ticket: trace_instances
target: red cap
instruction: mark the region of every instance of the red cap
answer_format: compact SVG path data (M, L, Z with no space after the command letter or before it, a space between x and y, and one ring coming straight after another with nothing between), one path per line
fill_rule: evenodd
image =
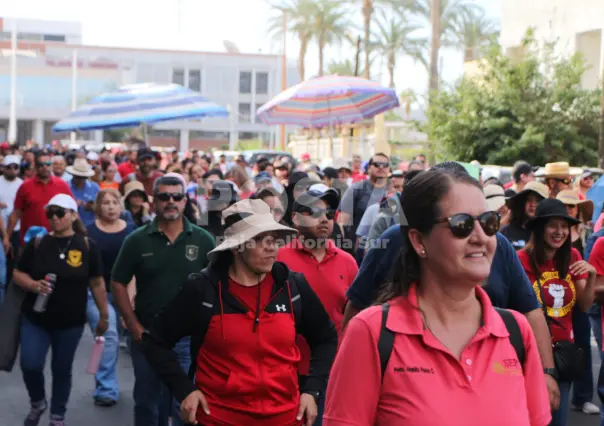
M301 155L301 160L304 161L308 161L312 158L311 157L309 153L305 153Z
M6 141L1 144L0 143L0 148L4 149L8 149L10 148L10 144Z

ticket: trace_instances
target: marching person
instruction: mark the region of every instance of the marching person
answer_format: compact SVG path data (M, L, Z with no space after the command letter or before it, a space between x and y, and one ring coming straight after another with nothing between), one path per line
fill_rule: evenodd
M348 325L330 375L323 426L407 425L522 426L546 426L551 418L545 378L534 335L525 317L513 311L496 311L482 286L489 275L497 243L496 236L500 216L489 210L480 184L467 174L435 169L421 173L405 186L402 207L409 226L401 226L404 242L401 246L403 263L380 298L388 304L367 308L353 318ZM513 342L523 346L519 351Z
M531 238L527 247L519 252L518 255L526 273L533 284L533 288L543 308L549 325L554 353L556 358L556 346L574 344L572 312L576 304L584 313L590 308L594 300L596 269L581 258L581 254L571 245L570 228L581 222L568 214L566 206L558 199L545 199L538 205L535 216L526 224L531 233ZM571 382L580 378L587 369L587 365L573 365L573 371L565 372L557 365L557 369L553 374L558 382L560 393L560 408L553 413L552 426L565 426L568 414L569 396ZM576 371L583 366L583 371ZM573 364L576 359L573 354Z
M358 271L357 263L350 254L338 248L330 238L334 227L334 217L339 204L339 196L337 191L322 184L314 184L294 202L292 219L295 227L299 232L298 237L279 250L277 260L284 263L290 270L302 273L324 306L337 331L341 330L347 290L353 281ZM298 369L300 376L300 383L303 388L309 373L311 352L306 341L300 335L297 341L302 356ZM323 413L324 398L318 400L318 416L314 426L320 426Z
M73 165L67 167L67 171L73 176L69 183L70 188L78 205L78 215L84 226L87 226L95 220L94 206L94 202L100 189L99 185L90 179L95 173L86 159L76 159Z
M112 271L111 293L131 334L130 349L135 377L134 396L134 426L167 426L170 412L172 412L174 426L181 425L178 416L178 406L173 407L170 396L161 383L158 376L152 371L143 354L141 346L142 334L151 324L153 318L177 295L180 288L190 274L199 271L207 265L207 253L214 248L214 241L209 233L193 224L183 217L186 200L185 188L182 179L164 175L155 181L153 193L156 215L152 222L138 229L127 237L120 251ZM182 340L176 344L175 355L185 370L190 366L190 338L183 336ZM133 309L127 287L134 276L136 281L135 309Z
M66 407L71 391L73 362L86 320L86 311L89 287L91 291L100 314L96 330L96 336L102 336L108 327L109 315L101 258L96 243L85 236L85 230L77 215L77 204L71 196L60 193L51 199L46 208L46 215L50 224L51 234L28 242L14 272L14 281L28 293L23 303L20 343L20 362L24 380L30 399L31 407L23 426L36 426L48 407L45 391L44 368L49 347L52 351L52 394L50 406L50 426L64 426ZM49 298L44 312L35 311L36 301L42 294ZM56 283L49 283L46 279L50 273L56 275Z
M276 261L280 240L296 231L275 222L268 206L262 200L242 200L224 211L223 216L227 225L224 242L209 253L210 267L189 279L179 294L159 315L144 341L149 362L181 403L181 416L186 422L208 426L311 426L317 415L317 402L323 394L337 344L337 334L321 302L301 274L292 272L283 264ZM181 367L171 348L185 336L192 336L191 352L196 361L192 370L195 376L194 383ZM303 387L299 389L297 371L300 354L296 342L297 333L305 338L311 349L311 367Z

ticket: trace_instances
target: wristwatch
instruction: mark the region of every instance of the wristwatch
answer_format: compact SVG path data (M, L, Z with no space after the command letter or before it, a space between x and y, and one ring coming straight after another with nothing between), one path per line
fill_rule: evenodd
M557 380L558 376L557 374L557 370L554 368L544 368L543 370L544 374L552 376L553 378Z
M318 403L320 398L322 394L322 392L314 390L311 390L302 392L310 395L314 398L316 403Z

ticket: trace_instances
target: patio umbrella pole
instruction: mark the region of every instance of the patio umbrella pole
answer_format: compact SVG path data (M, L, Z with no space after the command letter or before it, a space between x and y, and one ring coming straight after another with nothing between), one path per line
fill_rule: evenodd
M328 150L328 154L330 159L333 160L333 129L331 113L331 106L330 101L328 96L327 99L328 110L329 122L329 137Z

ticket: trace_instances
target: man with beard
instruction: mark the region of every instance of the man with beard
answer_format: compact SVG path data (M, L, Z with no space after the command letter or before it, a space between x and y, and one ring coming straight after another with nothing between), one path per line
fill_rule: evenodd
M172 300L180 290L180 283L186 282L188 276L205 268L208 262L206 254L214 248L214 240L208 232L190 223L183 215L186 202L185 189L181 179L170 176L162 176L155 181L153 193L156 216L154 220L138 229L127 237L120 251L112 272L111 290L119 310L132 336L130 348L135 378L133 397L135 405L134 410L135 426L167 426L170 415L174 426L180 426L179 407L170 397L169 393L147 362L140 345L143 332L149 328L152 320L168 302ZM174 350L183 369L188 372L190 361L190 338L185 338L176 344ZM137 289L133 310L126 287L136 277Z
M17 191L15 198L14 208L9 217L6 232L3 238L3 244L6 252L9 252L12 246L10 238L20 220L20 242L23 243L23 239L27 230L32 226L43 226L50 231L50 227L48 221L45 208L52 197L58 194L66 194L74 197L67 183L63 180L52 175L51 172L51 159L49 154L43 151L39 151L35 158L35 176L24 181Z
M152 196L155 181L163 175L162 173L156 170L156 158L154 152L148 149L142 149L138 151L138 171L137 171L126 176L122 181L120 185L120 191L123 195L126 183L137 180L142 183L148 196Z
M292 220L294 226L300 234L279 251L277 260L283 262L293 271L303 273L310 286L318 296L339 333L342 328L344 309L347 300L346 291L352 283L358 271L358 267L353 257L337 247L331 238L334 226L334 218L339 202L338 192L322 184L314 184L294 201ZM310 347L300 335L297 342L301 353L301 359L298 368L301 388L309 373L310 359ZM321 425L324 401L321 396L318 400L318 415L314 425Z
M7 155L4 159L4 174L0 178L0 203L1 215L3 224L7 224L14 207L15 200L18 189L24 181L18 177L19 172L20 158L15 155ZM20 222L17 223L13 231L8 237L14 249L18 251L19 241ZM6 282L10 281L15 258L14 256L7 257L7 269Z

